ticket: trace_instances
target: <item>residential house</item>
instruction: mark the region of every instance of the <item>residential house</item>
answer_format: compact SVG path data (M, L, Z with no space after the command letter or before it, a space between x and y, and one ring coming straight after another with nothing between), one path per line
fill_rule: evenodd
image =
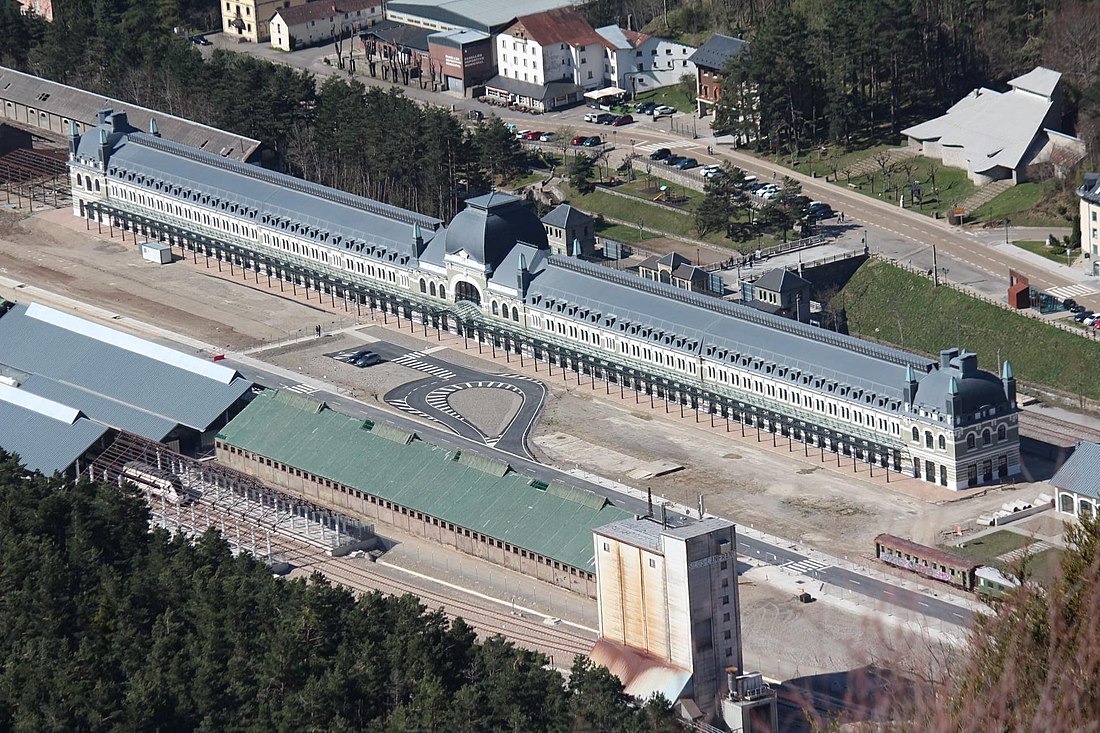
M742 301L755 309L809 323L812 283L785 268L779 267L766 272L753 282L742 282Z
M640 92L676 84L685 74L695 78L697 73L696 65L690 59L697 49L692 46L622 28L615 24L595 29L609 44L606 54L605 76L610 83L634 96Z
M1100 444L1080 440L1070 456L1050 480L1050 484L1056 489L1055 506L1057 512L1074 517L1095 517L1100 506Z
M281 9L270 18L270 41L272 47L288 51L329 42L335 36L343 37L371 26L383 19L383 0L340 0L336 3L329 0L316 0L305 4Z
M688 59L697 69L697 111L700 118L712 113L721 96L721 87L726 67L731 60L748 50L748 43L741 39L715 33Z
M1076 190L1080 200L1080 236L1082 251L1090 257L1094 275L1100 274L1100 218L1100 173L1086 173L1083 185Z
M539 109L550 110L581 101L582 93L602 88L605 84L604 66L609 42L596 32L580 13L571 9L556 9L521 17L500 32L495 46L498 75L486 83L487 94Z
M1008 178L1014 183L1045 177L1052 174L1063 175L1084 158L1084 141L1057 131L1061 118L1062 91L1059 72L1038 66L1030 72L1011 80L1007 93L984 88L974 90L940 116L902 131L910 146L924 155L941 160L945 166L965 169L971 181L979 185Z
M561 204L541 218L545 229L551 254L566 255L594 256L595 249L594 219L586 213L567 204Z
M306 0L219 0L222 19L222 29L226 36L233 38L240 42L260 43L268 41L270 34L270 20L277 11L298 5L304 4Z

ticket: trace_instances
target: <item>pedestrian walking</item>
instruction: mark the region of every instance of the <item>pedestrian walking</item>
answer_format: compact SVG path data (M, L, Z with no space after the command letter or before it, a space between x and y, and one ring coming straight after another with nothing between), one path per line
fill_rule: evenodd
M320 325L316 325L315 329L316 335L319 339L320 335L321 337L322 329Z

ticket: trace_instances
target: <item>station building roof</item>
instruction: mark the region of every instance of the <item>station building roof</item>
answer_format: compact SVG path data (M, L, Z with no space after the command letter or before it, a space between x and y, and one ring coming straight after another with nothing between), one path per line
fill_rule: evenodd
M19 455L20 461L27 469L49 475L66 470L109 432L109 428L89 419L76 409L38 396L4 383L0 383L0 448Z
M0 100L13 102L35 110L80 123L85 130L97 126L97 112L105 107L126 112L132 124L141 129L149 130L149 120L154 119L161 134L167 139L223 157L243 161L254 160L261 147L261 141L242 136L159 111L150 109L0 66Z
M1075 450L1050 480L1050 484L1058 488L1096 499L1100 499L1100 444L1086 441L1079 441L1076 445Z
M396 441L382 433L385 427L341 414L316 401L288 392L264 391L217 434L222 442L378 497L589 572L594 572L592 529L633 515L587 491L554 483L544 490L531 485L530 479L507 469L500 463L471 453L451 451L418 439Z
M179 425L203 433L248 390L251 384L234 370L36 303L16 305L0 318L0 365L7 374L18 374L19 392L66 405L99 423L159 441Z

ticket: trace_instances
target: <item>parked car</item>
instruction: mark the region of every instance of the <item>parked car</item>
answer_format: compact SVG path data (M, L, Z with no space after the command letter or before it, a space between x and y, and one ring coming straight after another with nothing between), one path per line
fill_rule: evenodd
M583 118L585 122L590 123L600 123L600 118L608 113L596 111L585 113Z
M830 205L818 202L811 202L807 209L807 217L813 221L818 221L831 218L836 215Z
M641 114L652 114L654 109L658 106L657 103L650 101L646 101L637 105L635 112Z
M479 110L470 110L468 114L468 119L472 121L481 122L484 118L484 113Z
M615 127L619 126L623 126L634 122L632 115L628 114L624 114L616 117L610 124Z
M1063 309L1070 311L1077 305L1076 301L1071 298L1065 298L1061 304Z
M361 368L377 364L381 362L381 358L376 352L370 351L361 351L350 363L355 366Z
M214 45L205 36L201 35L195 35L190 38L191 42L196 45L203 46L207 46Z
M701 175L705 178L709 178L721 173L721 165L710 164L702 167L700 170Z
M584 144L584 143L589 137L585 135L579 135L571 138L571 144L575 146L579 146Z
M585 147L596 147L604 144L600 136L590 136L583 141L582 145Z
M530 140L538 140L544 132L541 131L531 131L526 134L525 139Z
M676 166L682 161L686 159L685 156L681 156L673 154L668 156L663 160L663 164L667 166Z
M513 123L505 123L504 126L505 128L514 134L518 131L517 125Z
M1084 311L1085 307L1082 305L1076 303L1069 309L1071 313L1077 314Z
M617 115L605 112L600 114L596 116L595 123L603 125L609 125L613 122Z
M741 184L741 188L745 190L750 190L759 183L758 178L753 175L746 175L742 180Z
M1074 315L1074 320L1079 323L1081 323L1087 318L1094 315L1094 312L1090 310L1081 310Z
M515 138L521 140L526 139L527 135L532 131L528 130L520 130L515 132Z
M669 148L661 148L656 150L649 155L650 160L658 161L663 160L667 158L672 154Z
M542 142L549 142L553 141L557 139L557 134L552 132L544 132L538 139Z
M1096 314L1085 318L1082 322L1084 326L1088 327L1092 327L1098 322L1100 322L1100 318L1099 320Z
M678 163L677 163L675 167L680 170L685 170L693 168L698 167L699 164L697 160L693 158L685 158Z
M660 105L653 109L652 115L655 117L675 114L678 110L670 106L666 105Z

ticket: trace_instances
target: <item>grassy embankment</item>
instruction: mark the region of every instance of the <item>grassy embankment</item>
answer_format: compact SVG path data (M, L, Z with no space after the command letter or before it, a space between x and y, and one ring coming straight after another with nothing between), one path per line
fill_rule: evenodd
M830 302L832 308L846 308L851 333L900 346L906 349L934 355L941 349L958 346L977 352L982 367L998 373L998 360L1010 359L1016 377L1022 381L1072 392L1093 399L1100 399L1100 379L1095 376L1095 365L1100 362L1100 342L1086 339L971 297L946 287L934 288L930 281L881 261L870 260L860 268L849 282Z

